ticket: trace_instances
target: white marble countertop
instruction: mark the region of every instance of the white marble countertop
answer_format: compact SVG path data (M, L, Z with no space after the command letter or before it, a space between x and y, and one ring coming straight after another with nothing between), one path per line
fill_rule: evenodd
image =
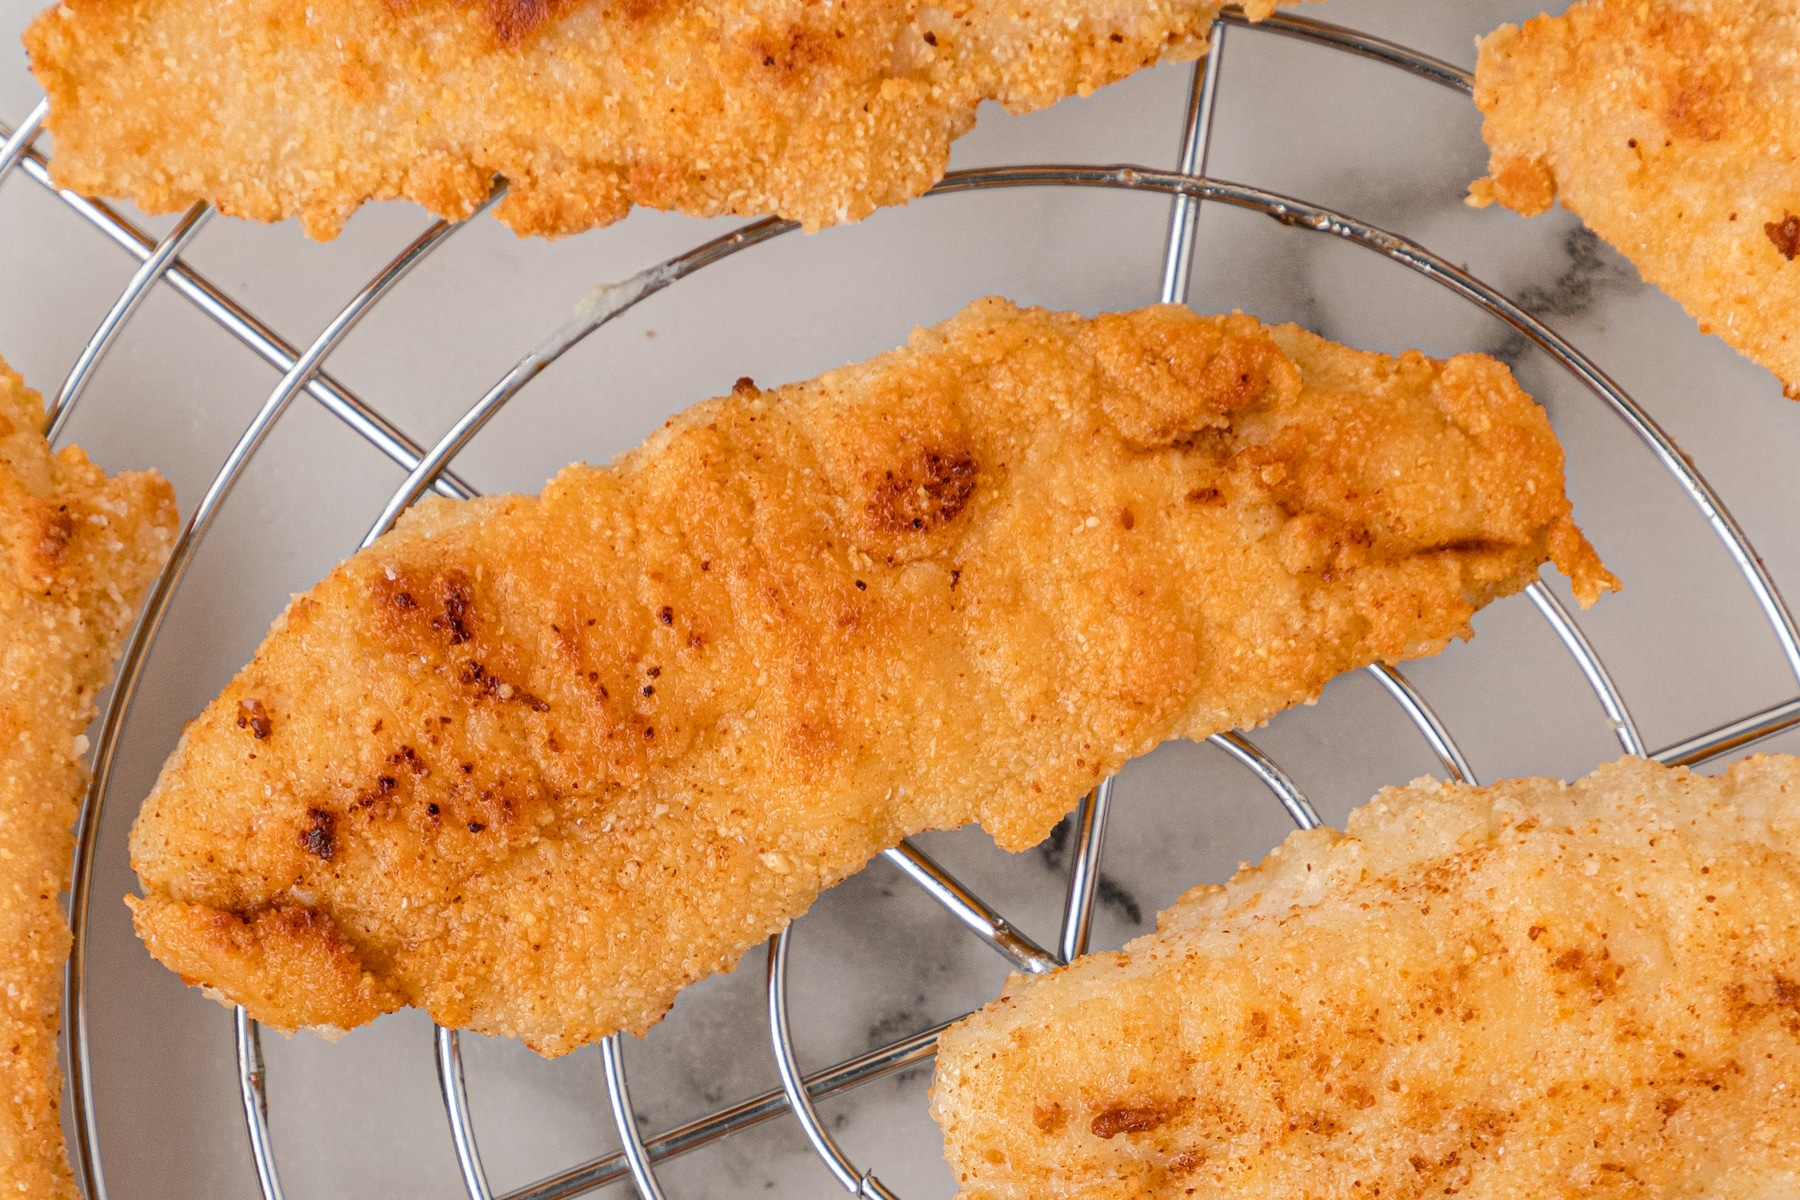
M1800 413L1764 371L1734 356L1563 212L1532 220L1460 203L1486 158L1467 98L1385 66L1251 30L1229 33L1209 173L1332 206L1414 239L1497 285L1587 352L1669 430L1732 507L1787 593L1800 597ZM1042 189L927 199L848 228L761 245L649 300L579 346L513 403L455 464L480 489L533 489L569 459L607 460L675 411L748 375L772 385L870 355L986 293L1088 312L1155 301L1170 202L1150 195ZM402 472L311 401L284 417L226 505L177 599L133 709L101 833L88 997L101 1147L113 1200L255 1196L228 1014L150 962L117 898L133 886L123 846L129 819L182 726L244 661L282 604L354 547ZM1614 414L1507 327L1439 287L1356 246L1212 204L1201 213L1191 302L1202 311L1240 308L1370 349L1499 352L1548 407L1567 447L1576 514L1627 588L1580 618L1654 749L1792 697L1797 686L1747 590L1694 508ZM735 225L640 212L620 225L559 243L523 242L485 218L458 233L372 314L328 364L332 375L428 444L599 281L620 278ZM289 1198L462 1196L437 1088L428 1021L409 1012L332 1043L268 1038L270 1120ZM796 1038L807 1070L853 1056L966 1011L996 994L1006 966L883 862L829 893L795 929ZM110 469L156 465L175 481L188 512L277 375L165 286L130 324L77 411L69 433ZM1174 743L1127 767L1118 783L1095 946L1115 946L1143 931L1178 893L1265 853L1290 827L1265 790L1216 748ZM1481 614L1475 640L1407 668L1483 777L1580 774L1619 751L1591 691L1529 600L1516 596ZM0 193L0 351L42 390L53 391L135 264L54 196L17 174ZM185 260L293 342L304 344L372 272L428 223L415 207L367 207L332 245L309 244L294 227L213 221ZM616 1146L595 1049L546 1064L514 1044L465 1038L475 1124L497 1194L610 1151ZM645 1131L659 1132L775 1086L762 1005L763 954L754 950L740 970L685 992L671 1017L626 1053ZM955 166L1040 162L1175 164L1190 72L1174 65L1023 119L990 109L957 149ZM1425 743L1373 678L1358 674L1253 734L1333 822L1379 787L1440 769ZM917 1066L821 1104L847 1152L910 1200L954 1193L926 1107L930 1066ZM785 1116L670 1162L660 1172L670 1197L842 1195ZM1009 857L971 829L920 841L1040 941L1053 941L1065 880L1054 847ZM1521 1L1329 0L1306 14L1377 33L1467 66L1477 34L1536 11ZM38 98L16 47L0 67L0 119L17 123ZM2 0L10 39L38 0Z

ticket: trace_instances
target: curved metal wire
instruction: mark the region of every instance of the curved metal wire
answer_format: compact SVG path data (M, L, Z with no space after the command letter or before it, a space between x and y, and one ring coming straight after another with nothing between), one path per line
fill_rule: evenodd
M777 1088L653 1137L644 1144L649 1161L661 1162L786 1114L790 1110L785 1092ZM934 1054L937 1038L954 1020L927 1029L805 1077L807 1092L816 1098L832 1095L929 1061ZM630 1177L622 1150L571 1167L506 1194L498 1200L564 1200Z
M193 239L203 229L214 210L207 204L198 202L189 208L141 264L86 344L51 405L46 418L46 438L53 443L58 439L76 403L103 357L126 323L147 297L154 283L163 276Z
M470 1200L494 1200L481 1160L470 1116L467 1089L457 1032L439 1027L433 1031L437 1072L445 1108L451 1117L450 1125L460 1173ZM646 1195L645 1200L661 1200Z
M1576 662L1602 706L1611 729L1626 754L1638 757L1646 756L1644 745L1622 696L1600 658L1583 632L1554 594L1540 582L1534 582L1525 589L1527 595L1552 628Z
M1224 9L1219 19L1225 24L1272 33L1342 51L1378 61L1470 96L1474 87L1473 72L1383 38L1308 18L1279 12L1253 22L1238 7Z
M448 463L519 391L587 335L673 283L731 255L799 228L795 222L765 217L617 283L601 283L578 304L567 321L543 343L525 356L472 407L420 460L378 518L363 543L365 547L391 528L402 512L430 488Z
M1401 706L1432 748L1452 782L1475 784L1477 780L1474 772L1444 724L1412 683L1396 668L1384 663L1370 665L1367 670Z
M298 350L216 286L177 260L164 274L168 284L269 365L284 374L292 367ZM307 383L306 392L358 435L407 471L416 464L420 448L416 442L327 373L319 372ZM35 150L26 149L16 162L24 173L141 263L156 250L156 240L105 203L57 188L51 180L47 160ZM434 486L445 496L465 498L474 494L453 473L445 472ZM10 131L0 122L0 138L7 138L9 146L30 124L29 120L16 131Z
M0 144L0 183L4 182L13 169L23 160L41 129L48 112L48 101L47 98L40 100L15 130L1 135L5 138Z
M1211 139L1211 130L1222 73L1227 24L1215 18L1210 30L1208 52L1193 65L1188 107L1177 169L1186 176L1205 175ZM1192 275L1193 246L1200 203L1192 197L1180 194L1172 200L1160 298L1162 303L1187 303Z
M73 938L66 992L71 1017L65 1024L76 1140L90 1200L103 1200L105 1193L98 1152L86 1024L85 981L86 935L100 814L110 782L124 721L134 698L146 658L183 576L228 494L285 409L327 357L368 311L456 228L440 221L417 238L355 295L283 377L231 451L182 530L143 607L122 654L114 690L103 717L89 788L77 818L70 915ZM253 1128L259 1119L247 1103L246 1116ZM272 1162L265 1173L274 1176Z
M1095 900L1098 889L1104 842L1115 778L1110 776L1084 798L1076 810L1073 847L1064 912L1059 935L1059 959L1068 964L1087 952L1090 939Z
M1324 824L1302 791L1268 756L1241 734L1234 731L1210 736L1207 742L1221 749L1252 772L1273 794L1287 814L1300 829L1312 829Z
M908 839L883 852L883 856L1019 971L1036 974L1054 970L1060 963L1056 957L1038 945L952 876Z
M1800 725L1800 698L1796 698L1711 730L1663 749L1650 756L1665 765L1693 766Z
M615 1033L603 1039L601 1045L607 1090L621 1144L621 1151L641 1200L665 1200L665 1195L652 1168L648 1152L636 1124L622 1057L622 1034Z
M240 1097L246 1115L253 1160L261 1192L266 1200L283 1200L283 1189L274 1167L274 1157L269 1125L265 1083L266 1067L261 1041L261 1029L241 1006L234 1011L234 1027L236 1040Z
M784 1094L791 1110L812 1148L844 1189L857 1197L879 1200L899 1199L869 1171L858 1171L823 1126L799 1070L793 1049L787 994L787 956L792 929L791 925L769 940L768 948L767 987L768 1018L776 1063Z

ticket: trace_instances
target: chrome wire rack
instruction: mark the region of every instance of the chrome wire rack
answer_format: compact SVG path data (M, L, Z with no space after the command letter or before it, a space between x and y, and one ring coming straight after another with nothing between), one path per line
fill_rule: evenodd
M408 472L363 542L366 546L427 491L464 499L477 493L448 467L500 410L571 347L645 299L714 264L795 231L794 223L767 218L592 292L563 326L508 371L433 446L422 446L324 370L326 362L359 322L458 228L439 221L408 245L350 299L309 346L295 347L186 263L182 255L206 226L211 211L198 204L157 239L107 204L53 188L46 157L34 148L46 110L42 104L13 130L0 129L0 183L15 171L51 193L141 264L84 348L49 409L49 432L58 437L102 358L152 290L164 283L279 372L280 382L244 430L186 524L125 651L95 747L93 783L80 817L71 904L74 945L68 976L66 1033L74 1156L90 1200L106 1196L88 1024L88 941L100 813L113 787L115 758L144 670L174 595L228 494L283 414L304 394ZM1704 519L1734 564L1800 684L1800 633L1754 548L1705 478L1647 413L1591 360L1512 298L1419 244L1342 213L1258 188L1208 177L1207 157L1226 43L1233 30L1310 42L1382 63L1467 96L1474 90L1470 72L1379 38L1305 18L1281 15L1253 25L1230 9L1212 27L1209 54L1194 67L1178 169L1061 165L993 168L952 172L929 195L1050 187L1154 193L1172 200L1160 298L1183 303L1188 295L1197 214L1206 202L1251 211L1288 227L1345 241L1396 262L1510 326L1561 368L1642 442ZM781 1087L647 1137L634 1114L619 1035L602 1043L604 1082L622 1148L504 1194L498 1200L561 1200L628 1179L645 1200L661 1200L657 1164L785 1114L795 1119L813 1151L847 1192L890 1199L895 1193L839 1148L814 1101L930 1060L942 1024L805 1076L797 1064L787 998L792 928L770 940L766 989L767 1024ZM1113 788L1109 780L1082 801L1074 818L1063 916L1056 946L1040 946L911 842L885 852L888 862L1019 972L1046 972L1086 951ZM1657 750L1645 746L1624 697L1578 624L1548 588L1536 582L1526 594L1581 672L1622 751L1672 764L1695 765L1800 724L1800 696ZM234 1025L241 1095L256 1171L265 1200L280 1200L284 1192L270 1131L260 1030L239 1008ZM473 1127L458 1034L439 1029L435 1038L436 1068L461 1176L470 1200L494 1200ZM1400 669L1377 665L1367 670L1409 719L1449 779L1475 782L1475 772L1445 724ZM1227 732L1209 740L1258 780L1299 828L1320 823L1314 807L1281 767L1243 734Z

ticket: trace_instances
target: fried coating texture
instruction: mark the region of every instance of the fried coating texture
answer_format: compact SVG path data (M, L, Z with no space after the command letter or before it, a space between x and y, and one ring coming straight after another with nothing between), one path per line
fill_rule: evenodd
M1173 305L1087 319L987 299L876 359L778 390L738 389L687 411L609 469L570 466L540 495L428 502L290 606L249 665L186 731L133 830L137 928L157 959L278 1027L351 1027L407 1003L444 1025L518 1037L547 1056L657 1021L682 985L725 968L903 835L978 821L1011 850L1037 843L1093 784L1165 739L1256 724L1355 666L1435 653L1491 598L1521 588L1552 557L1588 599L1612 581L1569 518L1559 447L1542 412L1493 359L1369 355L1242 315L1202 318Z
M1480 789L1425 780L1383 791L1349 818L1347 835L1324 829L1299 834L1225 886L1199 886L1160 916L1158 932L1041 978L1012 977L1002 997L942 1036L932 1102L964 1200L1148 1198L1619 1196L1773 1198L1800 1190L1800 758L1757 756L1712 779L1638 760L1621 760L1574 784L1527 778Z
M1776 374L1789 398L1800 398L1800 335L1793 318L1800 305L1800 96L1800 1L1782 0L1580 0L1564 14L1501 27L1480 43L1475 95L1490 156L1489 175L1471 187L1472 204L1500 203L1528 216L1543 212L1558 198L1697 319L1701 328Z
M149 212L175 211L204 198L226 213L270 221L297 214L311 237L329 239L364 200L405 197L450 220L468 217L488 195L495 174L510 182L496 215L520 234L566 235L613 222L639 204L701 216L779 213L811 229L855 220L923 193L944 174L951 141L971 128L984 98L1021 114L1093 90L1157 62L1199 58L1221 1L972 0L940 8L917 0L484 0L60 0L25 33L33 73L49 95L57 183L80 192L128 197ZM1251 0L1256 16L1273 10L1277 0Z
M57 1043L63 971L71 940L58 897L67 886L73 846L71 830L84 784L85 728L141 599L172 544L177 515L171 487L154 472L123 473L109 480L77 447L52 453L42 435L42 400L0 361L0 1048L7 1050L0 1073L0 1195L77 1200L63 1145Z

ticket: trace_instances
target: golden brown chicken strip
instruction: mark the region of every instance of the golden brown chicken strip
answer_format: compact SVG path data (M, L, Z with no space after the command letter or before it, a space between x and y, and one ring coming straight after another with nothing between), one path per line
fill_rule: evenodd
M84 781L84 731L144 592L170 548L177 515L172 490L155 472L125 473L109 479L76 447L52 453L40 431L45 417L40 398L0 361L0 1046L11 1050L0 1062L0 1195L76 1200L58 1114L62 1085L57 1063L58 1018L69 935L58 897L68 884L74 822Z
M1106 85L1154 62L1198 58L1222 0L1140 0L1128 5L1077 0L979 0L941 7L918 0L483 0L62 0L26 31L32 69L49 96L57 183L84 193L125 196L150 212L172 211L204 198L226 213L271 221L297 214L312 237L331 238L363 200L408 197L449 220L467 217L486 196L496 173L511 182L497 215L520 234L565 235L621 219L634 203L699 215L780 213L811 228L851 221L921 194L944 174L951 141L971 128L984 98L1021 113ZM1264 16L1277 0L1252 0L1250 10Z
M445 1025L516 1036L546 1055L659 1020L679 988L734 961L883 849L912 832L979 821L1008 849L1037 843L1095 782L1163 740L1256 724L1358 665L1434 653L1488 600L1524 586L1551 557L1589 600L1612 581L1570 520L1559 447L1542 412L1493 359L1362 354L1290 327L1163 306L1089 320L988 299L872 361L767 393L750 382L677 418L610 469L571 466L539 496L426 503L289 608L251 663L188 730L143 809L131 842L145 897L134 901L138 930L159 960L277 1026L351 1027L409 1002Z
M1777 375L1789 397L1800 398L1800 189L1800 11L1794 0L1581 0L1561 15L1501 27L1481 42L1475 100L1485 115L1483 133L1491 153L1490 174L1470 189L1473 204L1500 203L1529 216L1544 212L1556 198L1632 260L1644 278L1662 287L1710 332Z
M1628 758L1573 784L1527 778L1480 789L1425 780L1382 791L1338 832L1303 832L1227 885L1195 888L1160 917L1158 932L1041 978L1012 977L1002 998L943 1035L932 1102L964 1200L1179 1198L1645 1196L1761 1200L1798 1194L1800 1173L1800 758L1755 756L1715 779Z

